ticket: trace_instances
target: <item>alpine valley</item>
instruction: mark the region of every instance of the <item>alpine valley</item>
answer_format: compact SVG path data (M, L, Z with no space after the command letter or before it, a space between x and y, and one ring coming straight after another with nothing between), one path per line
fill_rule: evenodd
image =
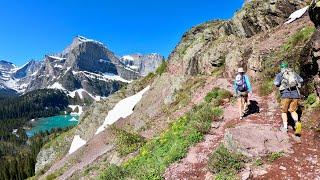
M105 99L110 95L114 93L134 80L154 72L158 66L165 62L164 57L155 53L148 55L127 55L123 57L118 57L106 47L103 43L80 36L76 36L73 40L71 44L60 53L48 55L45 55L42 61L31 60L20 68L10 62L2 60L0 62L0 156L1 163L0 168L0 179L22 179L33 176L37 155L42 145L50 139L78 124L79 117L93 102ZM127 57L135 57L129 60L127 62Z
M100 42L80 36L76 36L72 42L63 52L52 55L45 55L44 59L40 61L32 60L20 68L9 62L5 61L0 61L0 92L3 94L22 94L33 90L46 88L51 89L59 89L64 91L71 97L78 97L81 99L87 99L98 100L102 97L106 97L120 89L123 86L133 80L152 72L164 61L164 57L155 53L148 55L137 54L132 56L127 55L120 58L116 56Z

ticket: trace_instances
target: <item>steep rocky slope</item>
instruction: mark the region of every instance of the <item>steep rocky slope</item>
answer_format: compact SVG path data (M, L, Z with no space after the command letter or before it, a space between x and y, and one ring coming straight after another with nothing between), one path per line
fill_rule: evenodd
M230 103L228 98L223 100L220 108L225 108L225 118L218 123L223 124L220 129L214 121L208 131L198 131L200 137L204 133L208 133L203 141L198 144L188 152L184 149L180 149L181 144L174 144L175 148L173 159L164 155L163 159L155 154L170 149L166 143L169 138L173 138L185 124L179 124L190 113L197 112L202 105L207 93L214 87L219 87L231 90L231 81L238 66L245 66L255 85L255 99L262 108L268 108L263 113L249 117L250 123L261 124L260 120L266 120L273 116L272 123L267 122L270 130L278 126L280 121L279 116L274 116L277 110L276 98L270 83L281 59L285 58L289 60L291 65L303 74L310 82L314 82L314 78L318 78L319 71L307 78L308 73L303 68L301 58L313 59L314 53L318 51L313 42L319 41L312 23L307 15L287 25L282 25L292 12L305 6L308 2L291 0L287 1L269 1L257 0L246 3L242 9L236 13L232 20L208 22L193 28L183 35L182 39L170 56L165 71L155 75L151 74L143 79L136 81L109 97L104 101L94 103L81 117L79 126L66 133L45 146L39 154L37 165L38 178L52 177L82 179L95 178L102 174L106 177L110 177L110 172L114 172L121 177L129 177L135 179L151 177L172 178L164 174L169 165L187 155L187 157L168 169L169 175L176 173L172 179L179 177L187 178L184 170L194 169L194 178L204 179L207 174L213 174L206 168L208 156L217 146L221 141L226 129L231 128L237 123L227 124L236 121L235 105ZM95 135L97 129L117 102L140 91L149 84L151 89L145 93L139 103L135 106L132 114L128 117L119 119L116 123L99 134ZM136 136L140 137L147 142L140 151L134 151L124 155L119 152L119 136L125 138L123 134L117 134L113 128L124 130L124 133L138 141ZM88 143L74 153L69 155L67 153L74 135L78 135ZM154 166L152 157L142 162L152 151L154 157L159 158L157 162L164 162L165 166ZM315 91L315 84L311 84L303 91L305 96ZM202 140L182 134L187 138L177 137L184 139L196 139L194 143ZM157 151L153 151L157 144L162 144L164 148ZM196 157L197 150L201 151L203 156ZM143 162L142 169L129 169L133 167L139 167ZM319 166L303 170L311 171ZM172 129L175 133L166 136ZM303 146L293 148L294 152ZM271 168L263 171L274 172ZM315 110L306 108L306 112ZM183 164L191 161L195 164ZM286 173L287 177L291 177L291 173ZM306 113L305 118L312 117ZM117 164L116 168L109 164ZM315 148L311 145L305 148ZM200 163L199 167L192 165ZM314 133L311 129L305 130ZM144 172L148 175L138 174ZM126 145L128 149L133 147ZM194 123L196 127L201 126ZM275 172L281 175L280 171ZM270 104L268 100L273 100ZM214 136L215 131L218 136ZM303 145L308 144L303 141Z

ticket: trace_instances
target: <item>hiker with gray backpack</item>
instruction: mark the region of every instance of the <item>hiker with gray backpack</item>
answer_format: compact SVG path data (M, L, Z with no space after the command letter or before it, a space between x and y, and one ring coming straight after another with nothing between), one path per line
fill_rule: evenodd
M293 69L289 68L288 63L284 61L280 64L281 72L277 74L274 83L279 89L281 96L281 100L280 104L281 108L281 113L283 124L283 126L279 129L282 131L287 132L288 130L288 117L287 113L290 112L291 116L295 123L295 134L300 136L301 132L301 122L299 122L299 117L297 113L298 108L298 104L300 97L300 93L299 88L301 88L301 84L303 80Z
M249 94L252 94L252 90L249 78L245 73L244 69L242 68L238 68L238 72L235 79L234 84L234 89L237 99L238 97L238 102L240 119L241 121L245 115L248 111L248 104Z

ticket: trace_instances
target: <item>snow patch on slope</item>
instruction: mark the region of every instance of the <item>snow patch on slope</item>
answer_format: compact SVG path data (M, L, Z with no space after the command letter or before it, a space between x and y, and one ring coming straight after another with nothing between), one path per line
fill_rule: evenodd
M77 37L80 42L93 42L97 43L101 45L102 45L104 44L100 42L92 39L87 38L83 36L78 35Z
M303 16L306 12L308 10L309 6L307 6L305 7L300 9L294 12L289 16L289 20L284 23L284 24L288 24L296 20L297 19L298 19Z
M71 154L76 151L80 148L86 144L86 141L82 139L79 135L75 135L70 147L68 154L70 155Z
M126 55L122 57L122 59L132 61L134 61L134 58L133 57L129 55Z
M126 98L120 101L115 105L113 109L109 111L107 117L106 117L104 122L97 130L95 134L99 134L101 132L105 130L105 128L112 124L121 118L125 118L133 113L133 109L136 104L140 101L144 93L148 91L150 89L150 85L148 86L136 94L132 96Z
M56 82L47 88L51 89L57 89L66 90L59 82Z
M61 60L65 60L67 58L64 58L56 56L47 56L49 57L56 60L61 61Z
M131 83L132 81L127 80L118 75L111 73L98 74L86 71L73 71L71 72L75 75L80 74L82 74L88 77L89 78L95 79L96 78L102 81L108 81L112 80L115 81L119 81L127 83Z

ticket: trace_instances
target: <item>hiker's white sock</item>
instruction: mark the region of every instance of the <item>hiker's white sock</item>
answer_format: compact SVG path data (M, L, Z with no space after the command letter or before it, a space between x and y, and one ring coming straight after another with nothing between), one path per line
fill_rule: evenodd
M283 122L283 125L286 130L288 127L288 123L287 122Z
M298 122L298 114L296 112L292 112L291 115L294 121L297 122Z
M285 127L287 130L288 125L287 118L287 113L282 113L282 117L284 129Z

